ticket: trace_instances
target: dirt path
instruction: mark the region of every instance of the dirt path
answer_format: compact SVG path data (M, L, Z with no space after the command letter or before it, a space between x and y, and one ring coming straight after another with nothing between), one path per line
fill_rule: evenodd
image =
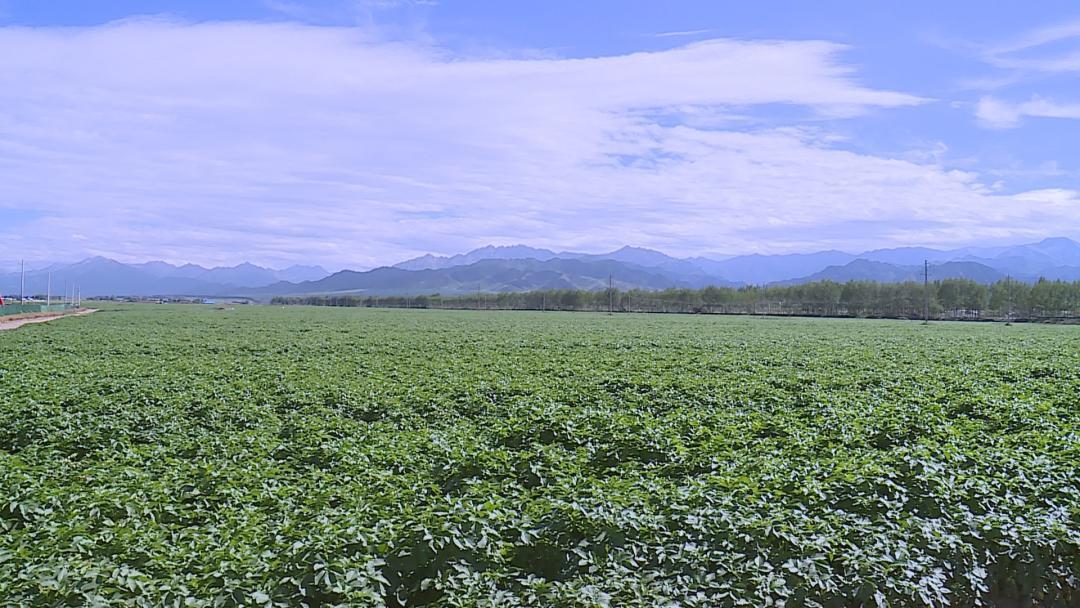
M47 322L56 319L64 317L90 314L97 311L97 309L84 309L71 313L63 313L6 320L0 319L0 331L7 330L12 330L27 324Z

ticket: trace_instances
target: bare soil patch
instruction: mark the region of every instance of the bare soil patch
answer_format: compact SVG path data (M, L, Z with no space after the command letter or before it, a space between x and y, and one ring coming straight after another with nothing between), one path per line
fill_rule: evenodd
M21 315L13 315L4 317L0 317L0 331L7 330L12 330L27 324L47 322L55 319L70 316L77 316L89 314L97 311L97 309L80 309L75 311L60 313L33 313Z

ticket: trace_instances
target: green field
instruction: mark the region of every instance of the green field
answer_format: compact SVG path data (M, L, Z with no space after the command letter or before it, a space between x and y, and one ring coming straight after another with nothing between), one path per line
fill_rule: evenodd
M40 606L401 606L977 606L1077 606L1080 595L1080 327L700 316L469 312L145 305L111 309L0 334L0 604Z

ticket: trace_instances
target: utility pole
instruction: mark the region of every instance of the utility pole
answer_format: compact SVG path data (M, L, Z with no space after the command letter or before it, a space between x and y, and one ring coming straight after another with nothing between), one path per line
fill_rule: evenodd
M21 268L20 291L20 303L24 305L26 300L25 293L25 260L21 260Z
M1010 323L1013 314L1012 295L1012 281L1011 276L1007 276L1007 296L1008 302L1007 323Z
M51 270L48 274L47 283L47 309L51 304Z
M608 313L609 315L613 313L613 297L612 276L609 272L608 299Z
M479 310L481 309L481 292L478 288L477 293L477 302L476 309Z
M542 312L546 312L546 292L542 292Z
M928 260L924 260L924 324L928 324L929 320L929 296L928 281L929 265Z

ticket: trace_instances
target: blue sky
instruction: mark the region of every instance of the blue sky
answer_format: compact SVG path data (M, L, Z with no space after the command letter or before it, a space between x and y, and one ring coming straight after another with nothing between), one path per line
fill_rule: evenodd
M1068 3L642 2L491 2L376 0L78 1L0 0L0 237L9 250L0 259L68 260L88 255L205 263L318 263L333 267L367 267L427 252L449 254L492 243L598 251L631 243L678 254L811 251L830 247L852 251L900 245L951 246L1024 242L1048 236L1080 237L1080 85L1080 10Z

